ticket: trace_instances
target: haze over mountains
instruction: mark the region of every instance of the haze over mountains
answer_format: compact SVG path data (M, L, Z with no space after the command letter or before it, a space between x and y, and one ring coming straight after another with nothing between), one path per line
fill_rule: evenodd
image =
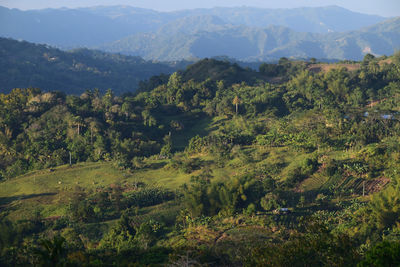
M275 60L281 57L341 59L361 59L367 52L378 55L391 54L400 47L400 22L398 18L389 19L382 17L357 13L335 6L316 8L278 9L263 9L246 7L230 8L197 9L172 12L162 12L123 6L70 9L54 9L23 11L14 9L0 8L0 36L26 40L32 42L49 44L66 49L80 47L85 47L143 57L148 60L166 61L219 56L223 55L245 61Z
M137 34L101 47L104 50L142 56L146 59L171 60L178 60L182 58L197 58L212 57L218 55L224 55L246 61L267 61L277 59L281 57L308 58L344 59L359 60L367 53L379 55L391 55L400 43L400 18L392 19L358 31L325 34L297 32L282 26L269 26L264 28L220 24L218 18L207 16L198 16L196 22L193 17L183 19L161 28L156 34ZM197 25L203 25L207 30L190 31Z

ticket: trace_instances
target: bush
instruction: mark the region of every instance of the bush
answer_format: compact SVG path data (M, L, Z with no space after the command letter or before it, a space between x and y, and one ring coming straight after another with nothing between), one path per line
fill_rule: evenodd
M251 204L258 204L262 195L263 187L261 182L248 175L249 176L236 177L225 183L217 182L212 183L208 180L199 179L198 177L193 177L195 178L189 186L184 189L184 202L192 216L209 215L214 215L218 213L226 215L231 215L246 208Z
M260 203L262 208L267 211L271 211L281 207L283 203L282 203L277 195L273 193L268 193L261 199Z
M137 228L137 232L136 233L135 238L138 242L138 243L142 248L146 249L154 243L161 231L163 227L163 225L158 222L153 220L149 220L149 221L143 223Z
M128 207L133 206L140 207L144 207L156 205L164 202L167 201L174 199L175 196L173 192L166 190L158 188L147 188L137 191L131 192L127 195L125 200Z
M190 173L201 168L202 164L202 163L201 159L195 158L190 158L179 155L172 158L170 162L170 166L176 169L178 169L184 172L185 173Z

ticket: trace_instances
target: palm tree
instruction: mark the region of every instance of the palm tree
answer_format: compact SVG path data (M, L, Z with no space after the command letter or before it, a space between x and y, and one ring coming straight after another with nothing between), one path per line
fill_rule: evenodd
M73 123L76 127L77 125L77 134L79 137L80 133L80 130L83 125L84 125L84 123L81 117L79 116L74 116L73 119Z
M86 124L89 125L90 133L91 145L93 145L93 140L94 134L100 132L101 127L101 123L95 118L91 117L90 118L86 118L85 121Z
M238 105L240 104L240 100L238 96L236 94L235 98L234 98L232 103L235 105L236 109L236 116L238 113Z
M73 114L69 114L67 118L67 122L68 122L70 129L69 127L68 135L72 138L74 138L75 134L79 136L81 131L81 128L84 124L82 117L78 116L74 116ZM76 126L76 133L75 133L75 129L74 129Z

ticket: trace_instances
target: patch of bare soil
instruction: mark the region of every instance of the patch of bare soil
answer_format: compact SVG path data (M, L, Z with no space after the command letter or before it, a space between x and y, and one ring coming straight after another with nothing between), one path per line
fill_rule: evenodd
M355 71L359 69L360 68L360 64L313 64L308 67L308 71L316 73L323 72L325 73L333 69L337 69L344 68L348 70L349 71Z

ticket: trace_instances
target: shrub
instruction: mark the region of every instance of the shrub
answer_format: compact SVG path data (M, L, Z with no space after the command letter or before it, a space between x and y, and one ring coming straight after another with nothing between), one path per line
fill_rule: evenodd
M195 158L186 158L180 155L173 157L170 162L170 166L176 169L178 169L184 172L185 173L190 173L201 168L202 164L202 163L201 159Z
M135 191L128 193L125 200L128 207L133 206L140 207L144 207L156 205L164 202L167 201L174 199L174 193L170 191L164 189L156 188L145 188L138 191Z

